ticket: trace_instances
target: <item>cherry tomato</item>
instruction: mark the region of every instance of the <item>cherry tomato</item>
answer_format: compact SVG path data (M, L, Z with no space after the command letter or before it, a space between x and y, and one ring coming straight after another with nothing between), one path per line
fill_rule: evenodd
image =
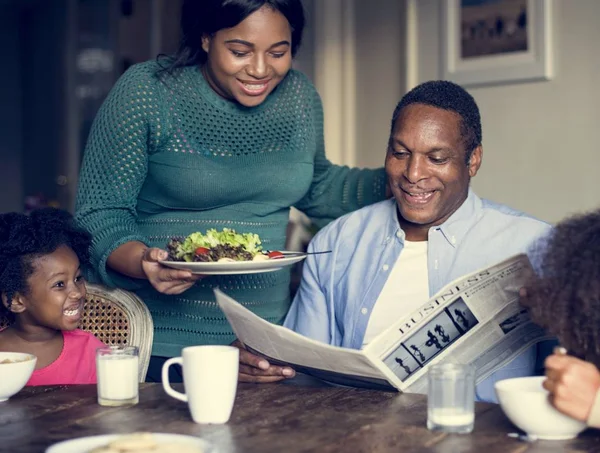
M284 254L279 251L269 251L268 253L268 257L271 259L279 259L284 258Z
M195 254L197 255L201 255L209 253L210 250L208 248L204 247L198 247L197 249L196 247Z

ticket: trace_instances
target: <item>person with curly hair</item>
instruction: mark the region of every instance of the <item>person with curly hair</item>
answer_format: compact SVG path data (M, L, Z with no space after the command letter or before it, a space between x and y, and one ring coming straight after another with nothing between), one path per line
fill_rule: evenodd
M539 261L539 272L528 284L522 294L522 303L530 308L532 320L557 337L562 347L545 360L546 378L543 385L550 392L552 404L560 411L581 421L587 421L588 425L600 428L600 333L600 211L571 217L559 223L553 233L538 251Z
M71 215L64 211L52 208L33 211L29 216L18 213L0 214L0 314L12 321L8 327L0 331L0 351L29 353L37 357L36 368L26 385L96 384L95 350L105 345L90 333L77 329L82 316L87 291L81 268L89 263L90 234L75 226Z

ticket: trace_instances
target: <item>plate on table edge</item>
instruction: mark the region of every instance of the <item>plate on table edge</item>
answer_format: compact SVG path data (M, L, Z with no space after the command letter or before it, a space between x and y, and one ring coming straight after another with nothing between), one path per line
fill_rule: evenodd
M246 261L224 262L194 262L172 261L160 261L160 263L171 268L187 270L197 274L212 275L224 275L247 274L277 271L284 267L294 264L305 259L307 255L301 252L296 252L282 251L284 258L272 259L261 261Z
M46 449L44 453L87 453L93 449L103 446L117 439L133 434L134 433L124 433L122 434L112 434L89 436L70 439L53 444ZM203 453L215 453L212 444L205 440L195 437L186 435L165 433L150 433L158 444L163 443L174 443L184 445L199 447Z

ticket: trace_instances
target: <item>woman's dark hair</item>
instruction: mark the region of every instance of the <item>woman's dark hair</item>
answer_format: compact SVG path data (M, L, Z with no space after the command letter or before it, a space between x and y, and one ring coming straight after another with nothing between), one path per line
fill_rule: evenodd
M244 20L250 15L265 6L280 12L289 22L292 32L291 52L294 57L301 43L305 20L304 12L301 0L184 0L181 12L181 41L178 51L171 58L160 55L158 59L163 71L171 73L180 68L187 66L201 65L206 62L207 55L202 48L202 37L206 35L210 36L222 29L234 27ZM162 60L166 60L166 65L162 66Z
M32 212L29 216L18 213L6 213L0 215L0 293L6 297L9 307L15 294L20 293L26 294L28 290L27 280L34 272L33 261L39 257L53 253L59 247L65 245L71 248L77 256L82 267L88 265L91 236L86 232L75 225L72 217L68 212L53 208L44 208ZM6 310L5 304L0 301L0 313Z
M539 276L534 276L527 286L527 296L523 303L529 307L533 321L545 328L548 332L556 336L569 353L600 366L600 210L590 213L569 218L557 225L547 242L540 242L533 257L540 265Z

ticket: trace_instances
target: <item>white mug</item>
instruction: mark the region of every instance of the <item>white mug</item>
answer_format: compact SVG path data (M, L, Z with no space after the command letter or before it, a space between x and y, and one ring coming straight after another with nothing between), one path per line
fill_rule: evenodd
M233 406L237 388L239 360L239 349L231 346L215 346L207 345L187 347L183 349L181 357L172 358L166 361L162 368L162 382L165 392L176 399L187 402L193 419L197 423L207 423L220 424L225 423L229 420ZM169 381L169 367L174 364L178 364L183 367L184 393L173 390Z

